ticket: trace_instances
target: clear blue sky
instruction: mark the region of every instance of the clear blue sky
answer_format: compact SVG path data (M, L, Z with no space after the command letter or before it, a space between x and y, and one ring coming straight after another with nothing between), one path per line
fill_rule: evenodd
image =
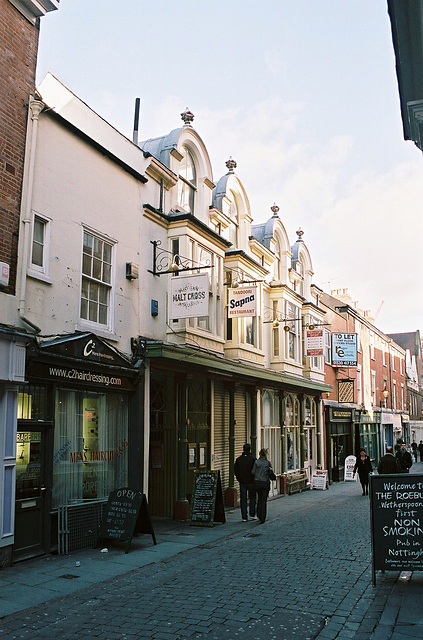
M225 162L230 155L238 162L237 173L246 188L256 224L271 216L270 206L276 202L292 243L301 225L313 262L315 283L325 289L346 288L362 309L380 310L376 323L385 333L422 329L423 299L420 293L423 271L421 256L423 185L422 153L411 143L403 140L393 47L386 0L124 0L61 0L60 9L42 18L37 78L39 82L48 70L121 132L131 138L135 97L141 97L140 140L164 134L181 125L180 113L188 106L195 115L194 126L206 144L211 157L215 182L226 172Z

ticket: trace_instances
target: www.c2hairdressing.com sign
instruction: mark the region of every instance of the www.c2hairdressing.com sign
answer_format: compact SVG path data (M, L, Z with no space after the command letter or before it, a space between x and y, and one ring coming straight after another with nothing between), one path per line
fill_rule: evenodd
M208 316L209 312L208 304L209 302L209 277L207 273L203 274L184 276L175 276L170 279L169 304L169 319L175 319Z

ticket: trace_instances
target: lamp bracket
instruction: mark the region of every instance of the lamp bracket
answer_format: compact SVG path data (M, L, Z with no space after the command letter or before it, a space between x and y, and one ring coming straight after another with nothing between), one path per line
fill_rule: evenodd
M214 266L210 264L201 265L190 259L162 248L158 249L161 244L161 240L150 241L153 246L153 266L152 270L146 270L156 276L168 274L177 274L188 271L199 271L203 269L209 269Z

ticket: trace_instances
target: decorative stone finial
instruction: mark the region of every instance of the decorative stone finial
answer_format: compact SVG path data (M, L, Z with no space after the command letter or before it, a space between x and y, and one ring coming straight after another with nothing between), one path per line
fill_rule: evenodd
M271 208L272 213L273 211L273 216L276 217L277 217L279 210L280 210L278 206L277 206L275 202L274 204Z
M190 126L194 119L194 115L187 107L184 112L180 114L185 126Z
M296 231L297 237L298 235L298 240L296 241L302 241L302 237L304 233L304 232L301 228L301 227Z
M230 156L229 160L225 163L227 168L228 168L229 173L234 173L234 170L237 166L237 164L235 160Z

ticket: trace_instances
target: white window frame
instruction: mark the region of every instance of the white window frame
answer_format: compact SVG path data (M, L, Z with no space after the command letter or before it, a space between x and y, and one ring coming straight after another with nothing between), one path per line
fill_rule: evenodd
M375 336L374 332L370 331L369 341L370 343L370 358L373 360L375 360Z
M28 275L45 281L50 282L50 244L51 228L52 220L34 211L33 213L32 220L31 246L28 271ZM35 264L33 261L33 249L35 241L35 225L37 220L43 224L42 260L42 265Z
M324 348L324 355L325 363L331 365L331 332L325 328L324 333L324 339L325 343Z
M82 226L81 249L81 274L79 298L79 323L83 326L99 331L113 332L114 320L114 302L115 280L116 244L115 240L88 227ZM111 251L110 283L105 282L90 277L83 273L83 258L84 234L86 233L106 244L110 245ZM95 322L82 316L81 311L83 282L84 278L91 282L99 283L108 289L107 316L107 323Z
M356 371L356 382L357 396L357 400L358 404L362 404L362 370L361 365L358 365Z

